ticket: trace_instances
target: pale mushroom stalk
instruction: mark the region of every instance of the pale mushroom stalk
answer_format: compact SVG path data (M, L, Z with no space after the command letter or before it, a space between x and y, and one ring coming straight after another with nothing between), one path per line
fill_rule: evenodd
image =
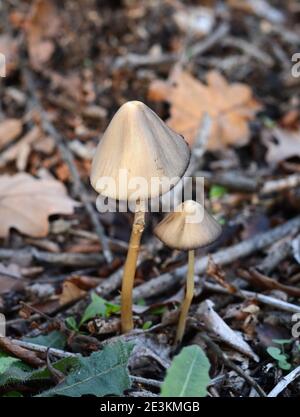
M200 204L192 200L188 200L178 206L174 211L170 213L155 227L154 232L159 239L168 246L174 249L188 251L188 269L186 283L186 291L184 300L181 308L179 322L176 335L175 342L180 343L184 335L188 313L193 298L194 286L195 249L208 245L218 238L221 233L221 228L214 218L208 214L204 207Z
M132 294L138 256L139 253L140 243L145 224L145 211L138 209L135 213L134 218L130 240L126 259L124 267L123 278L122 282L121 303L121 324L122 332L125 333L130 331L133 329L132 300Z
M185 297L181 308L179 321L176 334L175 343L181 343L184 333L188 314L193 297L194 291L194 272L195 256L195 252L193 249L188 251L188 269L186 281L186 288Z

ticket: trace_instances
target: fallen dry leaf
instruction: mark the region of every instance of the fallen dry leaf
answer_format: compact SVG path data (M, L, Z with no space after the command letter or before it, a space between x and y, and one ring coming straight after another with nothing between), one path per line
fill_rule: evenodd
M187 72L176 68L171 75L170 80L164 84L156 82L151 86L150 84L149 98L153 100L156 96L160 100L162 97L171 104L170 111L171 116L167 122L170 127L184 136L189 143L193 144L204 114L206 113L212 118L212 124L211 133L207 145L207 150L218 150L228 146L242 146L248 143L250 138L250 131L248 122L254 118L255 114L261 107L257 101L253 98L252 91L248 85L239 83L228 84L225 78L217 71L212 71L208 72L206 77L207 85L202 83Z
M65 281L63 284L63 290L59 298L59 301L60 305L65 305L77 300L82 297L87 293L83 290L79 288L73 283L70 281Z
M196 314L197 318L201 320L205 325L209 331L216 335L218 338L244 354L259 362L259 358L253 351L249 345L242 337L239 333L232 330L218 314L214 309L214 303L210 300L204 300L199 306Z
M12 176L4 175L0 177L0 216L1 220L0 227L0 237L8 236L10 228L15 228L25 234L35 237L43 237L47 235L49 229L48 216L55 214L72 214L77 203L67 196L64 185L58 181L52 180L36 179L29 174L22 173Z
M266 161L270 164L275 164L288 158L297 156L300 157L300 130L294 131L279 128L275 128L271 131L265 131L263 135L263 139L264 143L267 147Z
M54 52L55 47L53 41L59 30L60 24L60 19L55 6L50 0L35 0L32 6L29 17L26 23L27 41L30 60L33 67L38 68L49 60Z
M21 120L12 118L4 120L0 124L0 150L1 150L12 141L18 137L21 134L22 130L22 124Z

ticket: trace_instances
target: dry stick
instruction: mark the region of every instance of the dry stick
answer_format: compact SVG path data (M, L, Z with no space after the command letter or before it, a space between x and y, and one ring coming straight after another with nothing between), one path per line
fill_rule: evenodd
M89 196L81 180L80 175L76 167L75 161L72 153L65 143L62 136L50 121L36 93L36 86L32 74L29 69L25 67L23 70L24 72L24 77L27 89L32 99L33 106L37 108L40 114L42 126L43 130L54 139L64 161L68 165L71 175L73 183L74 194L83 204L87 213L88 214L98 236L103 252L105 258L107 262L112 262L113 257L109 247L107 239L105 235L104 229L99 219L99 217L92 204L89 198Z
M254 286L265 289L273 290L274 289L279 290L284 292L288 295L292 297L300 298L300 288L294 286L286 285L268 276L261 273L255 268L250 268L249 270L245 270L241 269L238 270L238 275L243 279L249 282Z
M34 248L29 249L19 250L4 249L0 249L0 259L8 259L14 257L22 258L26 259L29 255L36 261L40 263L45 263L45 264L76 267L79 266L83 266L87 267L98 266L104 261L104 257L102 254L90 253L92 254L76 253L52 253L38 250Z
M132 229L128 250L126 261L124 267L124 271L122 283L121 302L121 322L122 332L125 333L133 329L132 304L132 292L133 288L136 269L137 262L142 234L144 229L145 221L145 211L136 211L134 217Z
M222 360L224 363L226 365L232 369L239 375L247 381L257 392L260 396L265 397L266 397L266 393L264 391L256 381L246 373L238 366L232 362L222 350L210 337L203 333L200 333L200 336L210 348L214 351L218 358Z
M219 265L226 265L234 261L247 256L257 251L261 250L291 233L294 233L300 229L300 216L298 216L267 232L258 234L254 237L222 250L198 260L195 265L195 273L198 274L205 272L210 258L212 258L213 262ZM133 296L134 300L156 296L166 292L173 286L179 283L183 278L187 272L187 265L184 265L171 272L163 274L133 289Z
M37 352L42 353L46 353L48 349L50 354L59 358L73 357L77 357L79 355L73 353L54 348L50 348L46 346L34 344L35 343L26 342L21 340L15 339L10 339L12 343L21 347L28 350Z
M275 245L274 246L263 260L257 267L259 270L265 272L263 273L269 274L284 260L291 254L292 250L290 239L289 240L285 240Z
M136 376L131 376L132 381L137 383L141 383L142 384L159 388L161 387L162 383L161 381L150 379L145 378Z
M201 42L189 48L187 56L187 60L188 60L202 54L219 42L222 39L226 36L229 31L230 27L229 27L228 23L221 23L212 34L211 34Z
M279 192L288 189L298 187L300 184L300 174L298 173L296 174L290 175L284 178L273 180L266 181L260 191L261 196L262 195L266 195L275 192Z
M257 47L252 43L248 42L245 40L231 36L227 36L221 40L222 45L238 48L251 57L255 58L259 61L268 66L271 67L274 65L274 61L272 57L268 54Z
M218 292L224 294L228 294L245 299L254 299L261 303L272 307L284 311L291 313L300 313L300 306L283 301L270 296L253 292L252 291L240 290L234 294L227 289L219 285L206 282L204 284L204 288L211 291Z
M45 362L36 355L29 350L27 350L23 347L14 343L10 338L6 337L0 337L0 348L13 355L21 359L25 362L35 367L43 366Z
M226 187L233 190L241 191L247 193L258 192L259 184L258 180L245 176L240 172L230 171L232 172L223 172L220 174L215 174L208 171L197 171L195 175L197 177L204 177L205 180L209 185L214 184L218 184Z
M288 385L299 377L300 377L300 366L299 366L296 368L287 375L283 377L277 385L272 389L268 395L268 397L277 397Z

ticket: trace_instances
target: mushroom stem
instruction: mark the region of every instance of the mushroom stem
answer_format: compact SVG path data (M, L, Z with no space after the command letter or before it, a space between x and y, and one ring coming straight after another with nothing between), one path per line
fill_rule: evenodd
M195 255L194 250L189 250L188 255L188 268L186 286L186 291L184 300L182 305L176 336L175 343L181 343L185 330L186 321L188 314L189 309L193 298L194 290L194 271Z
M145 212L140 210L135 212L131 235L125 264L124 269L122 284L121 303L121 324L122 332L125 333L131 331L133 328L132 305L132 294L137 262L138 255L140 246L141 237L144 229L145 221Z

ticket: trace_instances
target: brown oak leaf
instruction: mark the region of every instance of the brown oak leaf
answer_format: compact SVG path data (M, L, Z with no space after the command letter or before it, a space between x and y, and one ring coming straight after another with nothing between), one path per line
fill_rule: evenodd
M189 143L193 144L204 114L207 113L212 120L212 125L209 139L207 145L207 150L218 150L230 146L242 146L248 143L250 139L250 131L248 122L254 118L255 114L261 107L260 105L253 97L251 88L247 84L238 83L228 84L227 80L217 71L209 71L206 76L207 86L185 71L180 70L176 68L171 75L170 80L166 83L162 84L156 80L150 87L149 92L149 98L161 100L162 98L170 103L170 117L167 122L170 127L184 136Z
M55 49L54 40L59 32L60 26L60 20L58 12L53 2L46 0L35 0L33 3L28 17L26 23L27 40L30 60L33 67L38 69L50 59Z
M43 237L47 235L49 229L48 216L55 214L72 214L77 203L69 197L63 184L55 180L36 179L29 174L22 173L12 176L4 175L0 177L0 237L4 237L8 235L11 228L15 228L24 234L36 237Z

